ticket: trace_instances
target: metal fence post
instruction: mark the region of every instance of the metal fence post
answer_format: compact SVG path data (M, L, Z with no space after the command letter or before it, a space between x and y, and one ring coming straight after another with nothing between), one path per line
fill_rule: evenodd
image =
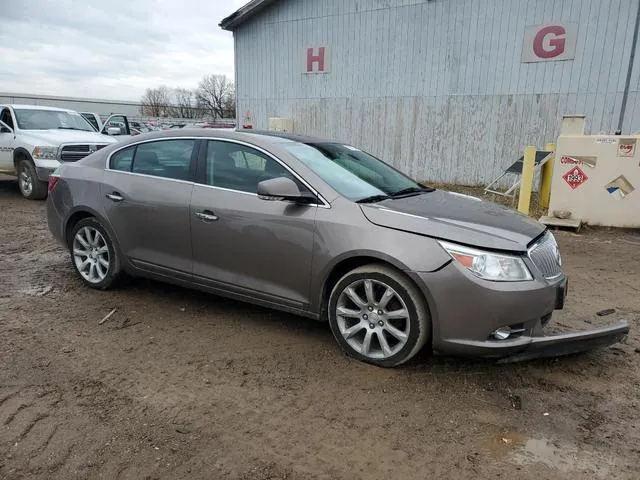
M520 188L519 194L518 209L521 213L528 215L529 213L530 203L533 183L536 148L535 146L527 146L524 151L524 155Z
M549 207L551 188L555 158L555 144L553 143L549 143L545 145L545 151L554 152L552 156L546 162L542 167L541 182L539 198L540 206L545 209Z

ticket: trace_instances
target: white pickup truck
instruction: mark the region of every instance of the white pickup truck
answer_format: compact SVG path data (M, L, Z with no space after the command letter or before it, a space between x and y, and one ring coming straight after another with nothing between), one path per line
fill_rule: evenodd
M105 122L103 133L97 131L85 118L75 111L52 107L28 105L0 105L0 173L17 176L20 191L26 199L45 199L48 192L47 186L49 174L55 170L62 162L74 162L109 144L117 142L121 133L127 134L110 126L121 120L111 118ZM123 117L126 126L129 126L125 116L115 115L111 117Z

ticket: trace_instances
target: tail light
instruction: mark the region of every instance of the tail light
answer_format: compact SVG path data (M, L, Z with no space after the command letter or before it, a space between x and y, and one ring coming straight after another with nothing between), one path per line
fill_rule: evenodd
M51 174L48 179L48 192L51 192L59 180L60 178L59 176L52 174Z

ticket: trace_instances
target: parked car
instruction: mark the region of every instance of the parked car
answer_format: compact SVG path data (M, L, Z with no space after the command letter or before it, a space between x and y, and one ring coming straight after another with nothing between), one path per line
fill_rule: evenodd
M139 133L146 133L152 130L144 123L139 121L130 121L129 123L132 129L136 129Z
M49 174L57 168L61 162L74 162L107 145L118 141L112 137L98 133L88 121L75 111L52 107L28 105L0 105L0 173L17 176L20 193L27 199L44 199L47 194L47 185Z
M562 271L560 253L554 237L542 224L507 208L470 197L425 187L386 163L348 144L288 134L183 129L153 133L105 148L76 163L63 164L49 181L48 224L53 236L69 249L73 266L84 283L95 289L109 289L123 273L179 284L329 322L338 344L351 356L384 367L398 366L415 355L426 343L437 353L470 354L492 357L557 355L612 344L629 332L626 322L588 332L548 336L543 334L555 309L563 309L568 281Z

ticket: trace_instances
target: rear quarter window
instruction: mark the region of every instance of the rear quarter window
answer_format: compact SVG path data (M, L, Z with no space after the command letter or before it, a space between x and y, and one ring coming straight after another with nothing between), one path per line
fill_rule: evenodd
M136 146L133 146L119 151L112 155L110 161L110 169L114 170L125 171L131 171L133 158Z

